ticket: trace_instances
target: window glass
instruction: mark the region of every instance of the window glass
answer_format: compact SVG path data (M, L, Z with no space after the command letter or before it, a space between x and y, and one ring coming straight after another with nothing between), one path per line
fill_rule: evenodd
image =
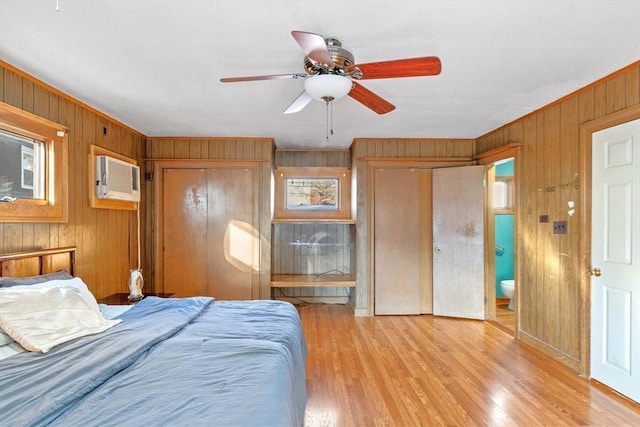
M28 138L5 131L0 130L0 198L5 197L20 199L44 199L44 188L45 164L44 160L45 146L43 142Z

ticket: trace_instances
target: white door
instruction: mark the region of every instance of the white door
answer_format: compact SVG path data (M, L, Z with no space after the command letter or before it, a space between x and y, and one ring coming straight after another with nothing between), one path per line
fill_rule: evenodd
M484 247L484 165L464 167L433 169L433 315L479 319L485 319Z
M594 275L591 280L592 302L591 325L591 376L630 398L640 402L640 119L593 133L592 147L592 266Z

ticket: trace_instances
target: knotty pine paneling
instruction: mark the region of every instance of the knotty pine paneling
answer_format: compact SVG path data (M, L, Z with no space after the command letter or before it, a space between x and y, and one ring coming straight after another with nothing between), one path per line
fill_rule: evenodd
M356 197L357 225L357 232L355 238L355 266L356 282L354 308L357 315L373 315L372 299L371 254L373 250L370 240L369 230L372 226L369 216L370 209L369 202L369 194L370 188L368 168L368 162L372 160L415 160L445 158L463 158L470 159L474 156L475 141L471 139L446 139L426 138L422 139L406 138L385 139L375 138L356 138L351 146L352 166L352 175L357 183L356 188L352 188L352 197Z
M254 207L253 218L259 218L258 231L263 241L271 242L271 212L270 195L272 167L274 155L274 140L270 138L230 137L151 137L146 139L145 146L145 158L144 171L153 172L153 159L174 160L251 161L260 162L259 172L255 174L254 191L258 191L258 205ZM149 258L147 275L153 282L156 274L154 270L155 244L156 228L153 211L161 208L155 199L154 188L154 181L147 181L145 186L146 190L145 200L150 209L150 213L145 219L150 238L146 240L146 248ZM270 298L271 258L271 250L261 250L259 280L260 298Z
M76 246L76 275L83 279L98 299L116 292L128 292L129 270L137 266L137 249L136 212L120 211L90 208L88 198L88 161L89 145L94 144L122 154L141 162L144 136L5 63L0 62L0 101L69 127L69 221L65 223L0 223L0 253L8 253L35 249ZM144 219L145 203L141 203L141 213ZM102 128L108 129L105 136Z
M589 290L580 284L589 268L588 261L581 252L581 242L585 240L590 246L590 230L581 229L580 225L585 214L579 208L591 192L590 179L582 169L581 158L584 148L580 146L580 126L585 123L640 104L640 63L636 63L526 116L478 138L476 142L476 155L513 142L522 142L516 174L518 201L517 213L520 217L518 267L518 287L520 306L520 318L519 327L522 338L558 360L577 370L586 371L589 331L581 325L587 325L589 307L584 307L581 302ZM553 235L551 221L564 220L568 222L568 233L564 235ZM573 201L577 209L573 217L568 214L568 201ZM548 215L550 223L546 224L538 222L540 215Z

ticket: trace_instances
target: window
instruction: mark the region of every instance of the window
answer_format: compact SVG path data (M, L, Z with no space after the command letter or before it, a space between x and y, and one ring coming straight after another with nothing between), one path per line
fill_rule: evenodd
M350 172L349 168L329 167L278 167L275 172L275 209L274 218L288 220L346 220L350 218Z
M6 200L17 199L44 199L44 169L45 143L32 138L27 138L0 129L0 199Z
M513 184L513 176L496 176L493 186L493 208L495 213L500 214L504 214L513 213L513 192L512 188Z
M60 125L6 104L0 103L0 222L67 222L67 183L68 179L67 160L67 129Z

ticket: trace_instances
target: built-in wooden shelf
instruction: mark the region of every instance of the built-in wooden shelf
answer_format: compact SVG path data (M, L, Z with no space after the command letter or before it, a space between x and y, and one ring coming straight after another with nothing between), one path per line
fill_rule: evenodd
M324 219L316 218L314 219L273 219L272 222L274 224L311 224L318 223L341 224L355 224L355 219Z
M271 288L294 287L319 287L323 286L330 287L355 287L356 285L355 277L352 275L332 275L328 274L319 276L313 275L273 275L271 281Z

